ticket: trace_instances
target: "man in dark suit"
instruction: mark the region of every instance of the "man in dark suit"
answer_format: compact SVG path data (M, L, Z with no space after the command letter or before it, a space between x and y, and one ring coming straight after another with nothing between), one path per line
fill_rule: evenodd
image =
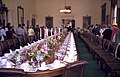
M111 31L111 26L107 26L109 27L101 34L103 34L103 38L109 40L111 40L112 30Z

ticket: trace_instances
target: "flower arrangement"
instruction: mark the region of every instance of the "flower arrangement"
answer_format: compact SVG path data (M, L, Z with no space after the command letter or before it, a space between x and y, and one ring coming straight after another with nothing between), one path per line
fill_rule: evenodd
M15 56L11 56L13 57L9 60L12 62L15 64L16 64L18 58L19 52L17 50L15 54L13 55Z
M11 59L12 62L16 64L17 60L20 59L21 63L24 63L26 61L32 62L33 61L36 63L38 63L39 58L41 57L45 60L43 61L47 60L45 59L49 60L49 64L50 63L54 61L54 52L56 52L64 40L65 36L64 33L63 35L59 35L55 38L50 38L47 40L45 40L45 42L41 44L37 44L34 46L30 48L25 50L25 51L21 53L18 51L17 51L13 57Z
M37 60L37 57L40 56L44 58L45 60L46 56L48 59L50 57L49 52L48 54L49 49L46 45L42 44L44 45L38 44L33 47L29 49L27 49L23 52L19 53L21 52L17 51L16 52L12 58L9 60L15 64L18 62L18 59L20 63L24 63L26 61L30 61L28 62L34 61L36 64Z
M32 50L27 50L26 53L27 60L31 61L32 58L33 61L37 61L37 56L42 56L43 58L47 57L51 57L50 56L48 53L48 49L47 51L48 47L47 49L45 45L39 46L39 44L37 45L32 48L30 49Z
M57 40L55 39L49 39L47 44L50 49L51 49L55 47L56 47L57 43Z

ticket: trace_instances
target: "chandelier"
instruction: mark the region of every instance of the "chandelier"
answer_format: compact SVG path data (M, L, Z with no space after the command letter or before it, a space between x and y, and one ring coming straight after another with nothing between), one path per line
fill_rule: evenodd
M71 6L66 6L66 0L65 1L65 7L59 11L62 13L69 14L71 13Z

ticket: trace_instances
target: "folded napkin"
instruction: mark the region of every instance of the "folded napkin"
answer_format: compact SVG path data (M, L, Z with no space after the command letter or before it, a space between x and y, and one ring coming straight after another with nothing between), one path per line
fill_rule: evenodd
M13 64L12 62L8 61L6 63L6 68L12 68Z
M59 61L60 60L55 60L54 62L48 65L47 65L50 70L52 70L60 68L65 66L66 64Z
M42 61L41 65L42 66L36 69L40 70L45 70L49 69L44 61L43 63Z
M28 62L26 62L22 64L21 63L20 68L27 72L29 72L30 68L30 66Z
M11 55L13 51L10 49L10 53Z

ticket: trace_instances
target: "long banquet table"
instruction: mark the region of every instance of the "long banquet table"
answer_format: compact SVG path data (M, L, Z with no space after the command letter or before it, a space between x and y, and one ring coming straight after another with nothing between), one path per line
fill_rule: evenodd
M61 75L62 74L64 69L65 69L66 65L67 64L75 61L78 60L77 52L76 50L75 41L73 35L73 33L71 32L69 32L64 41L62 44L62 46L60 46L58 50L55 54L55 58L57 55L57 57L54 61L53 63L49 64L42 65L41 63L41 67L38 68L34 67L32 67L32 70L35 68L35 70L33 71L30 71L30 67L28 67L27 71L26 69L27 65L22 66L21 68L19 67L15 68L16 70L19 69L20 69L24 70L23 75L25 77L53 77L59 75ZM11 72L13 68L14 69L13 67L3 67L5 68L1 67L0 70L1 70L0 73L1 74L2 69L6 69L7 68L12 69L10 70Z
M52 70L47 70L34 72L28 72L23 76L26 77L52 77L60 75L62 75L63 71L65 68L66 67L62 67Z

